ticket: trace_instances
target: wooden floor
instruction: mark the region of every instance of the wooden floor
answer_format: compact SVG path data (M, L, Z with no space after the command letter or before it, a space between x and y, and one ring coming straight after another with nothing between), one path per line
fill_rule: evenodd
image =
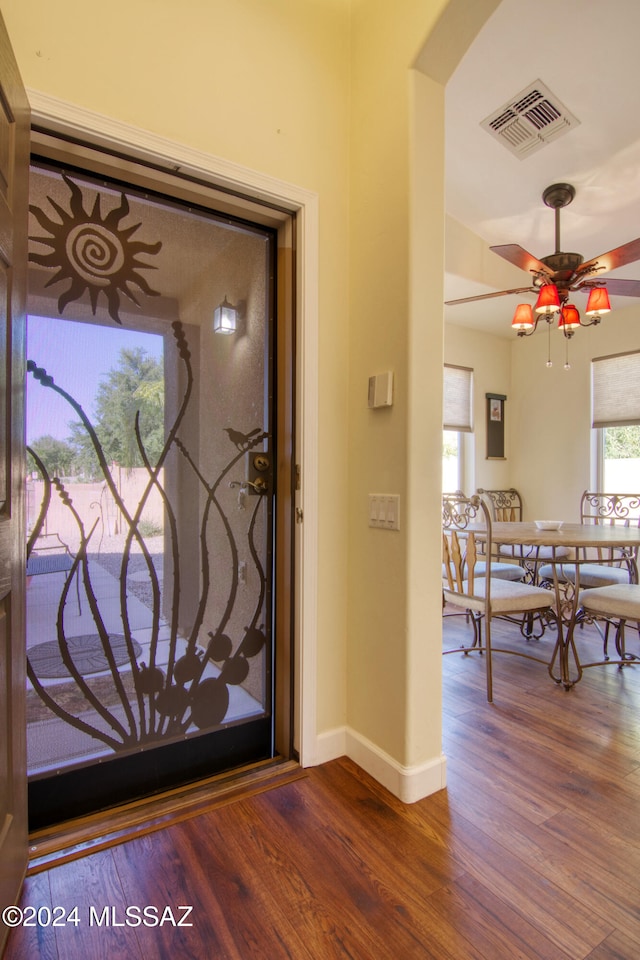
M346 759L307 771L307 777L27 878L22 906L77 908L78 924L17 929L11 934L6 960L126 960L214 960L347 959L358 960L534 960L638 960L640 949L640 668L593 667L573 691L557 688L540 665L512 657L495 657L494 705L485 702L483 660L456 654L445 658L444 745L448 767L448 789L412 805L403 805ZM125 907L154 906L146 921L163 918L163 924L134 926L141 915L133 910L126 925ZM446 631L465 629L463 620L450 620ZM184 916L183 906L192 906L185 927L175 926Z

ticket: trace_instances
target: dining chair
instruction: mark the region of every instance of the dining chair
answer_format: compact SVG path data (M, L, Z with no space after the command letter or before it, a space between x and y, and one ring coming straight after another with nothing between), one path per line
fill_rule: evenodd
M28 538L26 556L26 578L48 574L62 573L68 576L77 565L75 556L71 551L67 543L63 541L57 532L43 534L38 531L34 531L38 536ZM78 615L82 615L82 609L80 591L80 572L76 570L74 574L78 611Z
M526 579L528 575L528 570L515 562L504 562L493 560L491 563L491 576L496 578L514 581L521 581ZM463 491L459 490L452 493L442 493L443 508L447 500L466 500L465 495ZM479 577L486 576L487 565L486 560L477 560L475 568L475 576ZM483 543L478 545L481 554L485 557L485 546ZM442 574L443 578L447 576L443 562Z
M613 548L590 548L593 555L589 556L584 552L580 559L579 572L579 583L582 588L595 588L618 584L638 583L637 557L638 549L630 550L613 547ZM606 493L586 491L582 494L580 508L580 523L585 524L619 525L628 526L632 525L640 526L640 495L623 493ZM576 567L574 563L563 563L558 569L558 578L575 583ZM549 565L539 569L539 580L553 580L553 567Z
M477 493L484 498L490 507L494 522L522 522L524 518L522 498L519 492L514 488L491 490L478 488ZM530 581L534 583L538 582L538 567L540 563L550 560L552 556L569 557L570 551L565 547L535 546L529 544L511 545L498 545L498 550L502 555L515 557L519 563L526 563L528 568Z
M635 622L640 629L640 584L627 582L592 588L580 591L578 621L590 620L591 621L604 620L608 626L613 625L615 629L615 645L621 667L629 661L639 660L639 657L626 651L625 628L627 621ZM604 652L605 662L610 660L606 646Z
M492 519L486 503L478 495L467 498L454 498L443 501L442 519L443 533L443 601L469 614L473 628L473 641L470 647L461 643L456 647L444 650L444 654L477 652L485 655L487 698L490 703L493 699L492 653L501 652L517 655L549 665L550 661L544 660L522 650L492 648L491 633L491 621L496 617L516 622L519 615L525 623L528 616L538 615L545 618L547 623L556 624L556 616L553 608L554 596L550 591L524 583L488 576L477 572L480 553L480 543L485 548L487 557L492 557ZM484 640L482 628L484 620Z
M637 549L609 548L590 548L592 556L583 551L579 558L579 587L583 589L596 589L619 585L638 584ZM628 526L632 525L640 526L640 495L636 494L583 491L580 506L580 523L585 524L617 525ZM575 585L576 579L576 564L570 562L557 565L555 574L558 580ZM541 566L538 573L540 584L550 585L554 579L553 564ZM608 659L609 622L605 617L606 625L602 634L605 660Z

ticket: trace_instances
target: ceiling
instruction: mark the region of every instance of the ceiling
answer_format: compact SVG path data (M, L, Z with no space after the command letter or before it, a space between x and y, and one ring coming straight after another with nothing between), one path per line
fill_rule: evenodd
M203 317L210 318L223 296L229 295L234 302L254 296L259 288L255 276L265 262L264 233L233 223L230 219L176 203L155 201L153 196L132 187L125 195L107 181L78 174L70 178L78 192L75 196L57 168L33 163L30 170L30 256L46 257L47 263L30 262L28 310L31 315L56 316L59 310L58 297L70 296L62 310L68 319L109 324L107 307L113 302L119 318L139 329L166 329L167 323L178 319L187 324L200 325ZM92 306L91 289L96 297L97 311Z
M640 114L637 107L637 93L640 88L640 3L636 0L580 0L579 4L558 0L503 0L461 62L446 88L446 202L448 216L480 237L487 245L516 243L539 259L555 251L555 214L542 201L542 191L550 184L567 181L576 188L575 200L561 211L561 250L578 252L587 260L640 236ZM518 158L479 125L488 117L536 81L541 81L580 123L524 158ZM528 275L489 251L468 271L453 254L457 230L447 229L446 300L530 284ZM536 300L533 294L497 298L478 303L445 307L445 321L511 337L510 320L517 303ZM631 264L607 275L640 279L640 264ZM613 310L639 302L612 296ZM586 297L579 293L574 297L580 310Z

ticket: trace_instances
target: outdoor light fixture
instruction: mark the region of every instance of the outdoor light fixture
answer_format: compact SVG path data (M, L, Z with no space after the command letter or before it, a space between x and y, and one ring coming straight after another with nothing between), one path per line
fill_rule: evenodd
M214 332L227 335L235 333L237 328L238 311L236 307L229 303L225 295L224 299L214 312L213 328Z

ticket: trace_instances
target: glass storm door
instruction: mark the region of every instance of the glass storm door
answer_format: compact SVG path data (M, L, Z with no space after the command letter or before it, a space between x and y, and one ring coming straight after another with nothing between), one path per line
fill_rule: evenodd
M27 327L27 724L30 820L32 829L191 780L273 757L274 459L277 454L273 316L274 236L272 230L34 159L30 185L29 312Z

